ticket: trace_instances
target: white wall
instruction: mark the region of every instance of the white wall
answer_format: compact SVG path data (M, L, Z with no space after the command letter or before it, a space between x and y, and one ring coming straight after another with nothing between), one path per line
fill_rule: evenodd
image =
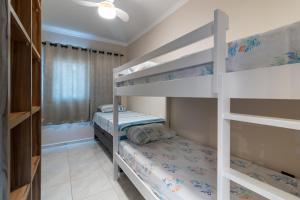
M45 146L49 145L58 144L74 141L88 139L93 139L94 137L93 126L88 122L84 123L75 123L71 124L55 125L44 126L42 129L42 145Z
M128 57L131 59L138 57L207 23L213 20L213 13L214 9L219 8L225 11L229 16L230 20L227 40L230 41L263 32L289 24L300 20L300 1L298 0L230 0L190 0L187 4L128 47ZM260 164L279 171L284 170L297 176L300 177L300 141L299 132L288 130L268 127L243 124L233 123L232 128L232 153L241 157L252 160ZM196 141L216 147L216 101L211 99L181 99L171 98L171 126L180 133ZM238 101L233 105L237 111L248 113L271 115L288 117L296 119L300 119L300 102L281 101L251 102ZM212 46L212 40L210 39L191 46L166 57L166 59L173 58L186 53L208 48ZM149 103L149 99L143 99L139 97L138 109L144 108L151 109L151 106L159 107L163 107L165 102L161 97L161 105ZM128 103L133 110L137 108L137 104L130 102L136 102L136 97L131 97L127 99ZM165 108L160 114L164 114Z

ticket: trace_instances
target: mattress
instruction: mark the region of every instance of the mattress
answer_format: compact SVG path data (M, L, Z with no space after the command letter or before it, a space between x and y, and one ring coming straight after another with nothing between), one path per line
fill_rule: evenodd
M279 66L282 65L298 63L300 62L300 22L261 34L259 34L235 41L228 43L228 57L226 61L226 72L233 72L258 68L265 67ZM209 75L213 74L213 63L205 63L207 64L193 66L183 69L136 79L116 83L118 87L141 84L179 79L190 77ZM146 65L146 67L155 67L156 63L151 65ZM144 70L145 68L140 68L140 70ZM120 75L125 75L129 73L125 73ZM134 72L137 70L131 70Z
M172 139L159 141L140 146L134 144L127 140L120 142L119 152L121 156L125 161L136 173L152 190L156 194L159 199L166 200L208 200L217 199L217 151L211 148L197 144L189 140L177 136ZM231 159L231 167L254 178L272 185L300 197L300 181L271 170L256 165L252 162L233 157ZM246 199L251 200L260 200L265 199L257 194L246 189L239 185L231 182L231 199L236 200Z
M164 123L165 119L151 115L148 115L140 113L130 111L126 111L124 112L119 112L119 130L121 139L126 139L126 131L130 126L147 124L156 123ZM112 135L113 131L113 113L108 113L97 112L94 116L93 121L104 130Z

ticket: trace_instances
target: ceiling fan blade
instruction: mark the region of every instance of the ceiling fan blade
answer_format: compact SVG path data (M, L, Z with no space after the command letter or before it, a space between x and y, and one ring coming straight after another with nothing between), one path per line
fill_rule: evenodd
M80 5L88 7L98 7L99 5L99 3L87 1L81 0L73 0L74 2Z
M129 15L124 11L118 8L116 8L117 16L122 20L125 22L128 22L129 20Z

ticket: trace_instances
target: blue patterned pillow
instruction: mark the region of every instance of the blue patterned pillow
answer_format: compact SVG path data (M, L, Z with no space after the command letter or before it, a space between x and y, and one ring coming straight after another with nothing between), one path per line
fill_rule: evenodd
M150 142L159 140L172 138L176 136L176 132L170 129L164 125L159 123L155 123L151 124L135 126L129 127L126 133L127 136L129 140L136 144L145 144Z

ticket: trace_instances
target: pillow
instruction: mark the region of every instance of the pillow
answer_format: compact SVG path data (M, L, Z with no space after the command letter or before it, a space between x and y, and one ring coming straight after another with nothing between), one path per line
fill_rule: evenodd
M170 129L164 125L162 124L157 123L153 123L153 124L142 125L138 126L133 126L129 128L128 129L126 133L127 136L129 140L136 144L144 144L155 141L164 139L168 139L172 138L176 136L176 132Z
M100 112L106 113L113 112L113 104L105 104L107 105L102 105L97 108L97 111ZM126 111L126 107L121 105L119 105L119 112L122 112Z

